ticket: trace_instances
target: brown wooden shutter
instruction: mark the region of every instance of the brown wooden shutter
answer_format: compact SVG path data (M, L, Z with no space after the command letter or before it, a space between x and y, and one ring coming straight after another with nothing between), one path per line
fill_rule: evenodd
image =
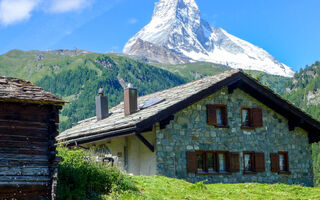
M265 170L265 158L264 153L261 153L255 152L255 171L258 172L264 172Z
M262 109L258 108L252 108L251 113L252 111L252 126L255 127L263 127L263 120Z
M187 152L186 158L187 160L187 172L190 173L196 173L197 171L197 153L195 152Z
M207 121L208 125L215 125L217 124L216 111L216 106L212 105L207 105Z
M226 126L228 125L228 117L227 106L226 105L222 107L222 111L223 121L223 125Z
M228 152L224 152L225 159L225 163L226 167L225 165L226 171L230 171L230 153Z
M230 172L239 172L240 170L240 164L239 157L240 159L239 153L235 153L234 152L230 153Z
M279 160L279 154L275 153L271 153L270 155L271 165L271 171L274 172L278 172L280 171Z
M286 169L289 173L290 170L289 165L289 159L288 152L286 152L285 157L286 165Z

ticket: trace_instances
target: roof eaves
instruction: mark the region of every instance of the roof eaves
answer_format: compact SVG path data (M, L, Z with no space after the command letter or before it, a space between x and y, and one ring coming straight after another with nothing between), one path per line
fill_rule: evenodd
M63 144L67 144L70 146L72 146L80 144L88 144L94 141L94 142L101 141L108 139L108 138L123 137L135 134L136 132L136 126L132 126L128 127L122 127L118 129L114 129L106 132L98 132L92 133L89 135L82 135L71 137L63 137L58 139L58 143Z
M276 93L268 87L262 84L256 79L244 73L242 73L242 77L243 76L246 78L242 80L246 80L246 79L254 82L267 91L276 98L284 103L282 106L285 106L285 109L292 111L293 111L296 116L301 117L307 118L308 121L309 119L311 123L312 121L312 125L315 125L318 130L320 131L320 122L304 111L300 108L296 106L289 101L285 99L278 94ZM250 84L249 82L246 84ZM271 97L269 96L268 96L269 98ZM292 109L289 108L291 107Z

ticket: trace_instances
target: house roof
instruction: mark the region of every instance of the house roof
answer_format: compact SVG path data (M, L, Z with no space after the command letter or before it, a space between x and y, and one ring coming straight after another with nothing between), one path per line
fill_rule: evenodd
M45 91L40 87L36 86L30 82L29 81L25 81L21 79L9 77L0 77L0 101L5 102L21 102L26 103L45 104L62 105L66 102L60 98L50 93Z
M222 89L227 87L229 92L233 92L234 89L238 88L248 93L263 103L289 119L289 126L296 127L301 127L309 131L309 142L320 141L320 123L301 110L280 97L268 88L262 85L256 80L238 70L232 70L223 73L208 77L169 89L144 96L138 98L138 104L142 105L152 99L166 99L159 103L146 108L128 116L124 116L124 106L123 102L111 109L110 114L107 118L98 121L95 117L81 121L75 126L61 133L56 139L67 142L71 145L93 142L109 138L137 134L151 129L156 122L168 122L173 114Z

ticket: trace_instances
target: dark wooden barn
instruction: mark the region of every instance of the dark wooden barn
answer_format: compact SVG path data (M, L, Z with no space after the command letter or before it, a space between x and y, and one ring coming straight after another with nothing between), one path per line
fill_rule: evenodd
M29 82L20 79L4 77L0 77L0 199L55 199L55 190L58 159L56 158L55 139L58 133L59 114L59 110L64 105L65 101L42 89Z

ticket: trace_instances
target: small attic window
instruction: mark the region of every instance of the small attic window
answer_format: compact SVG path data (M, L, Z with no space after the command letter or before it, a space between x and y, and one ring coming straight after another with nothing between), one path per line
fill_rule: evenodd
M146 102L141 106L139 107L141 110L152 106L162 102L166 100L163 98L153 98L155 99L151 99Z

